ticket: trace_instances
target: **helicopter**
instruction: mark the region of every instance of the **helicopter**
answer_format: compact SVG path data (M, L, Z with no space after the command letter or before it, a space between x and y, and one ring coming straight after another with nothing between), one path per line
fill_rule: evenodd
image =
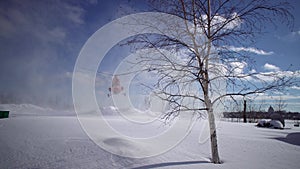
M117 75L114 75L112 81L112 83L111 87L108 88L109 94L108 92L108 97L112 96L110 95L115 95L120 94L123 90L124 92L124 88L125 87L121 86L120 80ZM124 94L125 97L126 95L126 93L122 93Z

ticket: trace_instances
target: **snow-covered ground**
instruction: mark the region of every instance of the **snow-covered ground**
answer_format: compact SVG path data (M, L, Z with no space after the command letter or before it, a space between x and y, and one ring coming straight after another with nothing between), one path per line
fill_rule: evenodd
M294 127L292 123L287 123L287 129L281 130L262 128L256 128L254 123L250 124L225 122L218 122L218 131L219 151L223 164L216 165L209 162L210 152L210 145L206 138L204 142L198 143L199 135L203 128L204 120L198 122L189 135L176 147L164 154L155 157L139 159L127 158L111 154L97 146L86 134L82 129L74 111L57 111L50 109L44 109L37 106L29 105L0 105L0 109L11 110L10 118L6 119L0 119L0 168L83 168L87 169L92 168L181 168L204 168L208 169L212 168L237 169L241 168L246 169L262 168L267 169L300 169L300 128ZM117 147L120 142L112 142L109 143ZM125 125L121 122L116 124Z

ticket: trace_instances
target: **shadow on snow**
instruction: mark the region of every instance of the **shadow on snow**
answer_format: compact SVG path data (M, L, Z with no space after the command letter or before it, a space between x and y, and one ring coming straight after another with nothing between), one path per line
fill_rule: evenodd
M300 146L300 132L295 132L297 133L291 133L289 134L285 137L280 137L274 138L274 139L285 142L291 144L295 145Z

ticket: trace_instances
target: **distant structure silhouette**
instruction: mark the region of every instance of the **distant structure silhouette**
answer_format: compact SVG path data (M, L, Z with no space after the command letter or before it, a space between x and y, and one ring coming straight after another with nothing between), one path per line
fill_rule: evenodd
M268 109L268 113L274 113L275 112L272 106L271 105Z
M283 126L284 127L285 127L285 123L284 118L281 113L282 112L275 112L272 106L270 106L268 110L269 115L272 121L273 120L277 120L281 122Z

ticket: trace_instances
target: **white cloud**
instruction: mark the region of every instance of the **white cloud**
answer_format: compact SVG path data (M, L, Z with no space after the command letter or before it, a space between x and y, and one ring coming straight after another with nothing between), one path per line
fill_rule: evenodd
M251 47L246 48L244 47L227 46L226 46L225 47L226 49L236 52L248 52L253 53L259 55L271 55L275 53L271 51L272 52L266 52L266 51Z
M257 83L264 82L271 82L275 80L278 80L278 78L283 78L281 77L289 78L293 78L295 80L300 78L300 71L283 71L279 70L275 72L275 71L262 72L257 74L253 76L246 77L245 80L251 81L254 82L259 82Z
M220 15L215 15L212 21L212 30L216 30L223 26L223 30L229 30L237 28L239 28L242 23L242 20L238 17L236 12L235 12L231 14L231 16L225 18L224 16ZM201 18L202 20L207 22L207 15L202 15ZM225 25L225 27L224 25L228 20L232 20L231 19L233 20Z
M245 62L231 62L230 64L231 70L230 68L231 72L233 72L234 75L242 75L244 71L244 69L247 65L247 63Z
M53 36L55 38L64 39L66 35L66 33L62 28L58 27L55 28L49 31L49 34Z
M251 73L255 73L258 72L254 69L252 69L248 72L251 74Z
M290 89L299 90L300 90L300 87L298 86L293 86L291 87L290 88Z
M271 71L276 71L274 72L280 71L280 68L274 65L267 63L262 67L266 70Z
M300 96L296 95L292 95L289 93L284 93L278 92L274 93L275 92L271 93L260 93L253 95L246 96L248 99L253 100L259 101L260 100L265 100L265 101L269 100L273 100L273 101L281 99L283 100L287 100L300 99ZM243 100L244 98L245 97L241 96L237 95L239 96L233 96L234 99L239 100Z
M55 1L52 3L32 3L34 2L23 3L20 1L12 1L10 7L11 8L0 7L0 36L8 38L13 38L22 34L25 34L29 36L34 36L42 39L43 41L49 37L47 35L51 36L54 35L54 38L60 37L64 37L66 33L61 27L73 27L84 23L83 17L85 12L84 8L77 5L65 2ZM42 9L48 9L46 10L40 10Z
M292 32L292 34L296 36L296 35L300 36L300 30L298 31Z
M81 7L74 6L67 4L66 4L64 5L63 6L64 9L63 9L66 13L65 12L66 17L72 21L73 22L77 24L83 24L84 22L83 17L84 9L80 8Z
M294 31L289 33L285 35L277 35L276 37L280 40L281 40L289 42L294 42L299 40L300 36L300 30L296 31Z
M29 32L41 42L39 43L48 42L53 42L59 44L63 44L66 37L67 33L65 29L60 27L56 27L52 29L51 29L44 27L40 27L38 31L31 30L33 31Z
M254 99L259 100L269 100L267 99L272 100L280 100L278 99L287 100L296 99L300 99L300 96L296 96L287 94L285 95L275 95L277 96L268 95L260 96Z

